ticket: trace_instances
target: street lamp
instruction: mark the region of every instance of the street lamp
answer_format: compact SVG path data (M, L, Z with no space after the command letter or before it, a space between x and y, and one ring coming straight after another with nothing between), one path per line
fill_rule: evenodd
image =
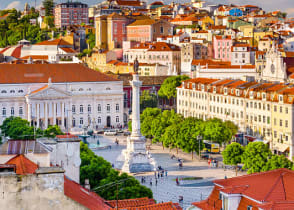
M201 144L202 137L203 136L199 135L197 136L197 140L199 144L199 162L201 158L200 142Z

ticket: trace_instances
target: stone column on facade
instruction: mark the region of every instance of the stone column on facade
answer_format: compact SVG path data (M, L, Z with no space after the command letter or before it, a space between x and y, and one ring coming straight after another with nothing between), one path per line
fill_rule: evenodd
M48 104L46 101L44 104L44 125L46 129L48 126Z
M67 116L67 131L70 132L71 131L72 121L72 106L71 102L68 103Z
M30 123L31 123L32 117L32 112L31 108L32 110L31 106L31 102L29 100L27 103L27 108L28 106L27 110L28 108L27 112L28 114L27 119L29 122Z
M53 107L52 105L53 109L53 125L56 125L56 104L57 103L53 102Z
M36 116L37 124L37 128L41 127L40 126L39 121L40 123L40 104L38 103L36 103Z
M65 106L64 102L61 102L61 128L64 128L64 119L65 121L64 116L64 110Z

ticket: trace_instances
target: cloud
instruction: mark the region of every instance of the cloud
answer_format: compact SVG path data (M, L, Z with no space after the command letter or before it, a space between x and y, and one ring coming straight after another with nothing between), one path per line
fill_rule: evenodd
M13 9L11 8L21 9L21 2L19 1L15 1L11 2L11 3L7 5L5 9Z

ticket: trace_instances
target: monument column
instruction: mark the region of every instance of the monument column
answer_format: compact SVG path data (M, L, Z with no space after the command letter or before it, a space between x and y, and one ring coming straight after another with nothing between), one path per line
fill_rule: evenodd
M36 103L36 113L37 127L38 128L40 127L40 123L39 125L40 119L39 120L40 117L40 104L38 103Z
M138 70L139 64L136 58L134 62L134 67L133 80L130 82L133 90L132 97L133 97L132 104L132 131L131 136L128 137L127 142L127 149L123 150L122 154L123 158L122 157L123 163L121 169L124 172L132 173L141 172L153 171L156 167L156 163L150 154L146 151L145 144L145 137L141 135L140 126L140 88L142 83L139 79ZM117 161L119 165L122 162L120 156ZM120 166L117 167L120 168Z
M61 102L61 128L64 128L64 108L65 110L64 102Z
M32 110L31 104L32 103L28 101L28 105L27 103L28 108L28 112L26 113L28 113L28 117L27 118L30 124L31 124L32 116L31 117L32 113L32 112L31 108Z

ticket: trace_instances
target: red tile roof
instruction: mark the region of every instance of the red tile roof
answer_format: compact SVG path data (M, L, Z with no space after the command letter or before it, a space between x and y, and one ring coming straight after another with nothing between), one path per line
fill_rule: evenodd
M23 57L22 57L19 59L27 60L31 58L31 59L36 60L48 60L48 55L28 55Z
M165 203L161 203L150 205L138 207L135 207L127 208L127 210L182 210L182 209L178 203L167 202ZM124 209L126 208L121 208Z
M114 78L102 73L88 68L80 64L0 64L0 84L7 84L11 83L15 84L24 83L47 83L49 78L51 78L53 83L74 82L94 82L115 81L119 81Z
M146 206L150 205L155 204L155 203L154 199L150 199L147 197L142 197L144 198L127 199L122 200L118 200L118 207L123 209L129 207L135 207ZM117 200L109 200L104 202L110 206L110 207L115 208L117 204L116 201Z
M218 197L219 191L223 192L227 194L241 194L241 200L238 209L246 209L247 205L252 205L254 210L257 210L259 206L263 209L293 209L294 201L294 171L286 169L279 169L275 170L265 172L258 173L226 179L218 180L214 181L215 187L209 198L203 201L194 203L192 204L202 209L220 209L217 207L215 207L215 203L220 201ZM269 208L274 206L276 206L275 208Z
M5 164L14 165L16 166L16 174L23 175L27 174L31 174L35 172L38 168L38 165L33 162L24 156L24 155L21 154L14 157L5 163Z
M77 183L71 180L66 177L64 177L64 194L68 197L75 201L91 210L109 210L109 205L105 204L105 200L95 193L88 190L84 188Z
M70 48L66 47L68 48L60 48L67 53L77 53L74 49Z
M49 40L43 41L39 43L35 44L36 45L54 45L58 46L63 45L70 45L71 47L71 44L61 38L59 39Z

